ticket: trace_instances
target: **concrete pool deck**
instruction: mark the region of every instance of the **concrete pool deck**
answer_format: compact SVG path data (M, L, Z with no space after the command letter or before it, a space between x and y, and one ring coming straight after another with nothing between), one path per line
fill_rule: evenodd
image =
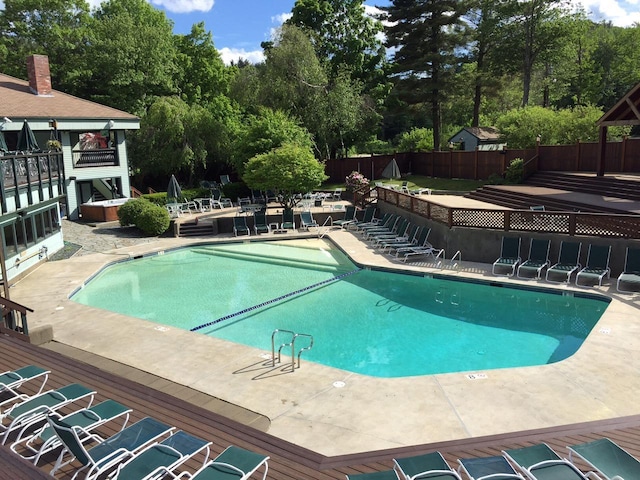
M579 351L569 359L546 366L390 379L367 377L303 361L302 367L291 374L267 365L267 352L77 304L67 299L69 295L107 263L141 254L212 240L208 238L161 238L45 264L11 287L11 299L36 310L28 316L30 328L51 323L56 341L125 364L264 415L270 419L269 433L328 456L368 451L618 417L640 413L632 394L640 389L640 339L639 296L617 294L611 286L589 289L612 297L612 302ZM333 231L329 236L358 263L432 272L541 286L552 286L544 281L521 281L492 277L489 265L462 262L460 270L442 270L420 263L403 265L375 252L351 232ZM215 295L215 286L203 286L203 295ZM318 242L317 238L296 237L299 242ZM576 288L561 286L556 288L571 290ZM234 237L214 238L227 241Z

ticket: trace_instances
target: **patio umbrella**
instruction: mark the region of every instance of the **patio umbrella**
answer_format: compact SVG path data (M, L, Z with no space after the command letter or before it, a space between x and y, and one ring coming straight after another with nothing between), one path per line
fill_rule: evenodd
M8 152L8 149L3 132L0 132L0 152Z
M395 158L392 159L383 171L381 177L391 179L397 178L401 178L401 173Z
M22 151L33 151L40 150L34 134L29 125L26 119L21 130L19 135L16 149Z
M181 188L177 180L173 174L171 176L167 190L167 199L173 199L177 202L182 196Z

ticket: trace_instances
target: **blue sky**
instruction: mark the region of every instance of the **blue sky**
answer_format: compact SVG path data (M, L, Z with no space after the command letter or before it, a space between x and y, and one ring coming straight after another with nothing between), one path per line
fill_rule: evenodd
M270 39L272 32L280 26L290 13L296 0L147 0L155 7L164 11L175 24L174 33L188 33L194 23L205 21L205 28L213 34L215 46L220 50L223 60L227 63L240 57L256 63L262 60L261 42ZM630 26L640 22L640 0L569 0L573 5L583 7L594 21L607 20L618 26ZM391 0L365 0L365 6L369 12L374 6L388 5ZM89 4L94 8L99 6L101 0L88 0ZM4 8L4 1L0 0L0 9Z
M273 31L280 26L290 13L296 0L148 0L157 8L164 10L169 18L175 23L175 33L188 33L192 24L204 20L206 29L213 33L215 46L220 50L225 63L240 56L253 62L262 60L261 41L269 40ZM580 6L589 13L591 18L596 21L607 20L618 26L630 26L635 22L640 23L640 0L569 0L575 7ZM365 6L368 11L376 6L388 5L391 0L365 0Z

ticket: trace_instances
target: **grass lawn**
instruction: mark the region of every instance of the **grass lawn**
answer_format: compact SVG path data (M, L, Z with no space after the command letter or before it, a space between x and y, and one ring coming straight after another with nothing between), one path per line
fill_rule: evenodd
M385 185L394 185L401 186L404 181L408 181L408 188L412 190L420 188L429 188L433 190L450 191L471 191L483 186L488 181L480 180L455 179L441 178L436 178L416 175L412 175L401 179L386 180L376 180L376 182L381 182ZM345 184L324 184L321 189L329 191L338 188L344 188Z

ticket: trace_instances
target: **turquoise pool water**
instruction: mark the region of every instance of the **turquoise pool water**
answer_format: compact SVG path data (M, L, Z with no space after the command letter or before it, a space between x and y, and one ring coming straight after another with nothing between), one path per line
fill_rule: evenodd
M563 360L577 351L608 305L607 301L585 295L564 295L535 290L509 288L497 283L493 285L370 270L360 270L337 249L294 247L273 242L249 243L193 247L119 263L105 269L71 297L76 302L188 330L200 327L200 333L270 351L272 331L278 329L313 335L314 348L303 354L303 359L362 374L381 377L395 377L537 365ZM279 302L269 303L272 299L285 296ZM303 292L286 298L293 291ZM298 346L306 344L301 337Z

